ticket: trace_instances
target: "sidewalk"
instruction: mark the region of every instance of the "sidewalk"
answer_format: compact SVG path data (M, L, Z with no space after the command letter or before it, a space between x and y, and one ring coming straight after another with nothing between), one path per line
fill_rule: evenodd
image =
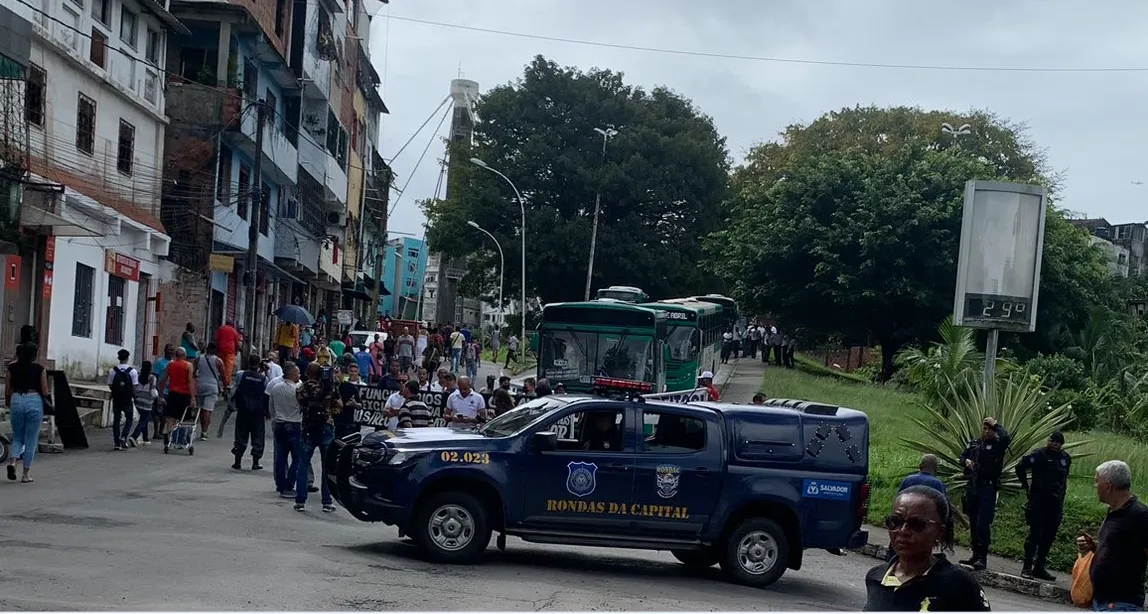
M1070 603L1071 574L1056 573L1057 580L1054 584L1020 578L1022 563L990 554L987 570L974 573L981 585L1039 598L1051 602L1063 604ZM739 361L732 361L728 366L732 368L724 383L720 382L722 372L717 373L723 401L734 403L749 403L756 392L760 391L763 378L767 377L769 371L780 367L764 364L758 359L743 358ZM866 524L871 543L858 549L857 553L883 560L887 554L887 530ZM948 558L955 561L968 559L971 555L968 548L957 546L954 554ZM814 401L818 399L804 399Z

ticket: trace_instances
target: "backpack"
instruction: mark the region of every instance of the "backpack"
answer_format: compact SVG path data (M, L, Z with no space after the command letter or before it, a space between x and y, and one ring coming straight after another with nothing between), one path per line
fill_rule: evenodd
M116 366L111 385L111 394L113 401L122 404L129 404L134 403L135 392L131 376L132 368L122 369Z

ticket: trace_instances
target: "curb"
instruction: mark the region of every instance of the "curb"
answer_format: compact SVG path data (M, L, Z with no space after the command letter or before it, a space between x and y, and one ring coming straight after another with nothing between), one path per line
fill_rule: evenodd
M1070 591L1059 586L1000 572L985 570L972 572L974 576L982 586L995 588L1015 593L1038 598L1042 600L1060 605L1065 604L1072 606ZM887 557L888 547L874 544L868 544L852 551L860 554L883 560Z

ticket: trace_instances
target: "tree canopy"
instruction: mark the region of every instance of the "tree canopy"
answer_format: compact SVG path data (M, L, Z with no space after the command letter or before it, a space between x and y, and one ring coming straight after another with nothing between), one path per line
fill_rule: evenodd
M937 324L952 312L965 181L973 178L1054 185L1040 152L1024 137L1024 128L983 112L965 115L903 107L889 108L859 107L828 113L807 126L789 126L779 142L759 145L734 174L729 226L712 234L707 246L712 263L750 310L774 313L786 326L824 333L865 334L882 347L884 377L893 373L892 356L905 344L934 336ZM1100 251L1090 246L1088 237L1051 208L1047 220L1037 335L1022 336L1022 342L1041 348L1053 348L1058 324L1075 329L1087 321L1090 306L1111 301L1109 277ZM971 125L973 133L954 137L939 130L942 122Z
M455 151L455 160L477 157L507 176L522 193L526 220L527 291L547 301L581 300L584 291L596 192L601 188L601 208L592 289L616 284L639 285L655 298L720 290L720 281L702 270L703 240L723 222L729 167L727 147L708 116L702 115L689 101L662 87L647 91L624 83L622 74L607 70L563 68L539 55L526 68L522 79L488 90L477 104L474 143L471 152ZM496 292L498 255L489 238L466 224L471 219L495 236L506 254L505 298L519 293L520 209L510 185L493 173L470 164L454 164L447 199L426 202L429 247L448 256L467 256L470 263L463 290L490 296ZM594 128L616 128L602 159L602 137Z

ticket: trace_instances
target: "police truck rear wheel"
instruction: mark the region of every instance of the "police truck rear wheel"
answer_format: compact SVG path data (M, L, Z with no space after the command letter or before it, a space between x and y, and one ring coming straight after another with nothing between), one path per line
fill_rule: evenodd
M680 562L687 567L693 569L705 569L710 567L719 562L720 557L714 550L677 550L671 551L671 554Z
M721 564L723 570L737 583L756 587L765 587L777 581L784 573L788 565L789 545L783 530L775 521L765 518L752 518L744 521L728 535L725 544Z
M467 563L477 561L488 546L492 533L484 506L476 497L465 492L445 492L432 497L420 507L412 535L433 561L448 563Z

